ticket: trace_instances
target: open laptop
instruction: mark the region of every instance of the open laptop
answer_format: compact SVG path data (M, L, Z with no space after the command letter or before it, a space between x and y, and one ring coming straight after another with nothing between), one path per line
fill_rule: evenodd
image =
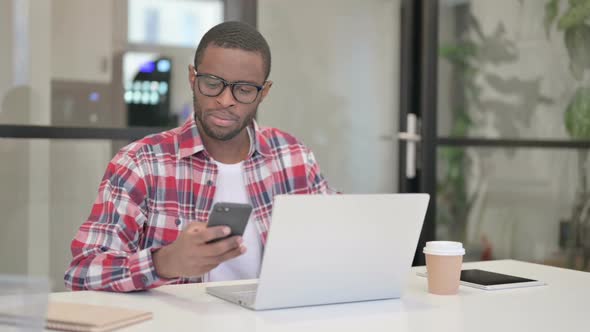
M369 195L281 195L275 197L272 218L260 274L258 281L246 284L225 286L209 286L206 290L209 294L254 310L260 310L384 299L399 298L404 288L427 209L429 194L373 194Z

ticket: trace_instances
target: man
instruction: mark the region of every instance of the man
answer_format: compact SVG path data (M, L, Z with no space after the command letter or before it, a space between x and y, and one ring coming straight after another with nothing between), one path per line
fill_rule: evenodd
M271 63L270 49L262 35L246 23L226 22L216 26L206 33L196 51L194 64L187 69L194 102L194 116L179 128L147 137L124 148L109 163L89 218L80 228L71 245L73 259L65 274L65 285L74 290L90 289L126 292L151 288L166 284L250 278L257 278L269 227L274 194L321 194L331 192L320 172L312 152L292 136L273 128L260 128L254 120L258 106L268 94L272 84L268 79ZM213 203L224 201L252 204L253 211L243 237L236 236L208 244L210 240L226 237L230 230L224 226L206 228Z

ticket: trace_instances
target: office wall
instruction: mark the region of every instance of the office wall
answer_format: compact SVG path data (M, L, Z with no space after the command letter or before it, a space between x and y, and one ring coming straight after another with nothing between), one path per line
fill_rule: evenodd
M258 27L270 44L273 60L270 78L274 84L267 99L261 104L258 115L261 124L281 128L297 136L313 149L324 174L335 188L350 193L397 192L397 141L390 138L397 134L399 111L399 85L400 3L394 0L324 0L320 1L258 0Z

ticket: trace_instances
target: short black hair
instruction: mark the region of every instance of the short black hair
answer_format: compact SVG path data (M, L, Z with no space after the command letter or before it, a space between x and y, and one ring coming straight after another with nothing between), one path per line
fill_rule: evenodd
M270 74L271 62L271 55L269 46L267 42L260 32L250 25L246 23L235 21L228 21L217 25L212 28L204 35L199 44L195 53L194 63L195 69L201 63L205 49L211 44L225 48L234 48L253 52L257 52L262 56L265 73L265 81Z

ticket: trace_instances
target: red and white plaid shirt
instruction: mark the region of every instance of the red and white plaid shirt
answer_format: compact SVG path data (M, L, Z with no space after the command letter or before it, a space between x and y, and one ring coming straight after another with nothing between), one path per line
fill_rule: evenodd
M87 289L126 292L151 288L166 284L197 282L202 281L200 277L161 279L156 273L152 259L154 251L175 241L180 232L191 222L207 222L216 189L217 167L204 148L194 120L190 118L183 126L144 138L125 147L110 162L99 187L98 195L87 221L82 224L71 245L73 259L65 274L65 285L73 290L83 290ZM248 129L251 139L250 152L243 165L247 190L253 208L252 221L256 223L264 246L271 221L271 214L274 194L321 194L332 193L321 173L312 152L294 137L274 128L261 128L254 122Z

